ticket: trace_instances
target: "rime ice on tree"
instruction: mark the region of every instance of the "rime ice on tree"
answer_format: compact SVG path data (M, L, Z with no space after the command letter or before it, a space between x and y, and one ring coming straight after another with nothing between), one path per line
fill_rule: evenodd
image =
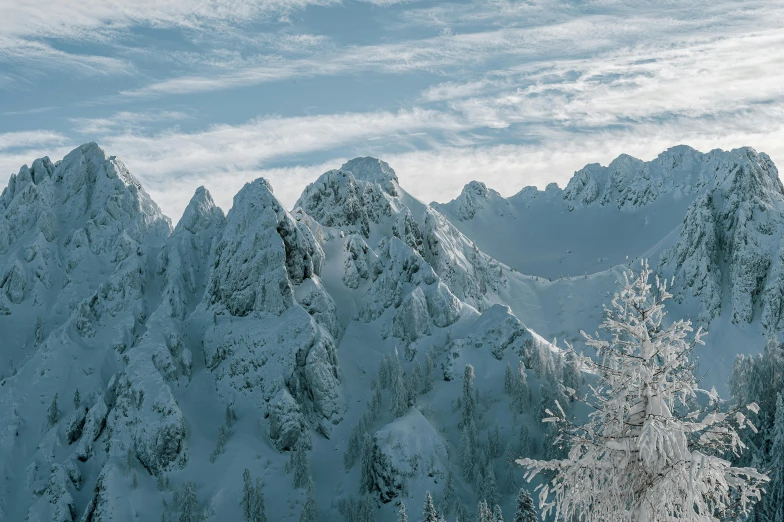
M711 521L746 512L760 496L762 486L768 477L752 468L736 468L720 456L728 453L739 454L745 447L730 420L740 428L755 429L740 410L757 411L756 403L725 413L703 413L692 406L697 385L689 355L695 343L701 343L702 331L698 329L690 343L687 338L692 330L690 321L678 320L665 327L664 301L672 296L657 277L655 290L648 281L652 272L644 260L639 275L628 269L622 290L614 296L601 328L612 336L609 341L583 333L587 345L597 350L597 361L582 357L582 364L599 378L591 387L592 397L579 398L594 409L585 425L574 425L556 401L557 411L543 421L555 423L559 430L558 444L567 444L570 448L567 459L546 461L521 459L516 462L528 469L527 480L544 471L554 473L553 481L540 487L539 501L544 515L553 514L558 520L654 522L670 520L687 521ZM567 390L577 399L575 391Z

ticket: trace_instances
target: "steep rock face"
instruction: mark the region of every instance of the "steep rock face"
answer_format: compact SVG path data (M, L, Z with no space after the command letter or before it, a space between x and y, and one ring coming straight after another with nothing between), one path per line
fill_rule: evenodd
M392 217L395 212L393 206L394 193L385 192L379 184L357 180L352 172L342 169L326 172L314 183L307 187L295 206L303 208L305 212L324 226L340 228L349 232L360 234L366 238L370 235L372 224L379 223Z
M29 460L35 463L29 470L30 484L43 484L31 488L32 497L18 484L6 482L0 492L0 511L19 512L19 507L29 503L28 518L73 520L82 509L73 493L81 487L82 467L100 471L107 459L107 447L132 453L135 440L140 455L154 459L163 455L157 467L169 466L177 457L155 445L143 447L142 442L164 438L164 426L177 416L176 402L168 410L156 411L135 406L142 391L151 405L171 391L153 365L146 367L150 354L135 347L137 337L144 332L157 300L148 294L156 285L156 259L172 228L169 221L118 159L106 155L96 144L86 144L67 155L63 161L53 164L46 158L36 160L31 168L24 167L9 182L0 199L0 280L2 284L0 307L7 315L0 317L0 328L11 342L3 356L10 359L14 373L4 375L6 392L0 396L0 420L17 428L0 434L0 445L8 450L0 455L0 471L13 474L11 460L32 450L25 440L40 441ZM146 435L133 430L112 409L117 404L134 403L131 417L136 426L148 426ZM47 419L45 409L59 396L59 414L48 419L52 425L41 440L38 419ZM40 388L40 398L22 392L23 384ZM69 405L77 389L81 391L84 405ZM33 336L29 334L29 317L36 317Z
M756 308L760 310L763 323L767 328L776 328L780 321L783 296L780 289L781 271L780 254L784 229L784 190L775 167L767 156L745 147L714 157L715 177L702 195L690 206L676 245L662 255L662 264L673 272L681 295L692 295L700 298L703 304L703 319L707 321L719 315L724 297L728 294L733 323L747 323L753 320Z
M385 162L371 158L357 158L348 162L338 170L325 173L315 182L307 187L296 205L324 227L336 228L356 238L348 239L345 248L351 255L346 261L344 280L350 288L359 288L360 280L369 278L368 264L373 262L372 253L368 259L368 250L378 238L397 238L426 260L458 299L482 310L489 302L489 294L496 293L507 284L500 263L483 253L436 210L414 199L399 187L395 173Z
M285 388L309 418L318 424L322 420L339 423L344 406L339 391L335 338L338 331L335 305L318 278L325 254L308 226L297 221L279 204L266 180L260 179L246 185L237 195L216 248L211 276L202 306L213 318L213 324L207 327L203 341L205 361L216 377L219 395L225 403L231 403L238 392L253 398L256 406L266 413L275 412L269 432L280 448L291 448L292 434L281 435L281 410L289 401L281 401L280 394ZM279 397L271 406L267 405L275 396Z
M442 328L453 324L458 318L466 305L459 300L440 279L431 266L413 249L395 237L379 245L378 255L374 262L371 271L371 280L365 294L361 297L357 318L365 322L372 322L382 317L387 310L392 310L391 327L392 335L408 343L430 334L432 325Z
M587 206L595 204L602 206L613 205L622 210L631 210L650 204L666 194L676 198L686 197L699 191L703 186L711 181L711 157L686 146L673 147L650 162L644 162L627 155L621 155L606 167L594 163L576 172L563 192L563 197L569 204L570 209L580 206Z

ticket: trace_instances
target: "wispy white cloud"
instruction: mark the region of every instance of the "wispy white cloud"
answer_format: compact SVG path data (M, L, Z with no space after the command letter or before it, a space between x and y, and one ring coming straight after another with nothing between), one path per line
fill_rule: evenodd
M59 145L69 141L67 137L57 132L45 130L37 130L33 131L27 131L0 133L0 151L12 149L26 149L43 146Z
M187 119L191 116L186 113L178 111L155 111L139 112L121 111L104 118L70 118L74 131L83 135L97 135L104 136L110 133L138 131L152 124L173 122Z
M127 74L134 72L134 66L123 59L86 53L82 54L71 53L60 50L47 43L7 36L0 31L0 63L10 63L20 65L28 69L28 72L40 70L52 70L67 71L72 73L92 75Z

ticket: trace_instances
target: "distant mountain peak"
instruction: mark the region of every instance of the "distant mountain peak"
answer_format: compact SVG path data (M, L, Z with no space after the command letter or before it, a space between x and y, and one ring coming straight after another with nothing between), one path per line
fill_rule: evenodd
M340 169L342 171L351 172L355 179L379 184L385 191L393 195L397 195L396 186L399 182L395 172L389 164L382 160L371 157L357 157L345 163Z
M221 209L216 206L210 193L204 186L200 186L196 190L177 225L177 229L184 229L193 232L207 227L216 217L221 219L224 217Z

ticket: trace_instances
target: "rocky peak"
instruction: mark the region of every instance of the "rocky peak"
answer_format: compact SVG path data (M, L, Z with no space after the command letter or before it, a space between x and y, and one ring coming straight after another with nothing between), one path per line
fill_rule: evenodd
M384 161L371 157L358 157L347 162L339 169L352 173L356 179L378 184L388 193L393 196L398 196L397 189L398 179L393 169Z
M195 192L177 225L176 230L183 229L193 233L209 228L211 224L218 220L224 220L224 215L221 209L215 205L210 193L205 187L201 186Z

